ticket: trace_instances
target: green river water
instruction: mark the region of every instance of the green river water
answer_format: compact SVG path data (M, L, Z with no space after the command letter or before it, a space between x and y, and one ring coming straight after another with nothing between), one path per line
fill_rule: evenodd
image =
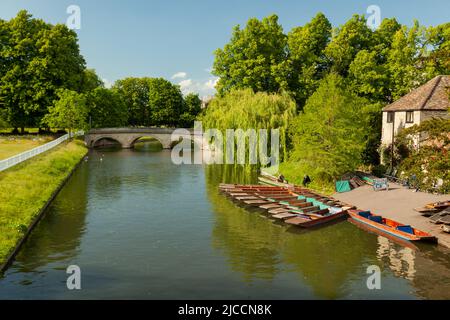
M311 231L305 231L277 224L260 213L247 211L220 194L217 187L220 182L254 183L257 176L253 173L233 166L173 165L170 158L170 151L148 152L134 150L90 151L88 162L83 162L60 193L21 251L14 263L0 279L0 299L277 299L450 299L450 255L447 249L426 245L414 250L362 230L346 221ZM68 265L78 265L81 270L81 290L68 290L66 286ZM367 268L373 264L381 268L381 290L367 289Z

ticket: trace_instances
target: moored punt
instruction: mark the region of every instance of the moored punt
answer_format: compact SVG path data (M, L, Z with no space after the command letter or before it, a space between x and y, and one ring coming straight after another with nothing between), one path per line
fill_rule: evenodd
M364 225L369 228L373 231L379 234L393 236L403 240L417 242L430 242L437 243L437 238L426 232L416 229L409 225L405 225L396 221L377 215L373 214L369 211L356 210L348 210L350 217L354 220Z
M258 200L244 200L243 203L245 203L247 205L254 206L258 207L263 204L267 204L271 202L266 200L260 199Z
M330 223L346 218L348 215L346 210L341 210L341 211L328 214L320 217L311 215L307 218L303 215L289 219L285 220L286 223L300 227L307 228L313 227Z

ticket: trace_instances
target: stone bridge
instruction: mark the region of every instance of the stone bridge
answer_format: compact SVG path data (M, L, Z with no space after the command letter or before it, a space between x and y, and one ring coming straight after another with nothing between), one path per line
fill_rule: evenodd
M204 141L202 133L194 131L194 129L170 128L151 128L111 128L93 129L85 134L85 140L87 147L92 148L101 145L102 141L110 141L112 140L119 143L124 148L132 148L137 140L144 137L151 137L159 141L164 149L170 149L180 138L184 139L188 139L195 142L202 150L207 148L208 144Z

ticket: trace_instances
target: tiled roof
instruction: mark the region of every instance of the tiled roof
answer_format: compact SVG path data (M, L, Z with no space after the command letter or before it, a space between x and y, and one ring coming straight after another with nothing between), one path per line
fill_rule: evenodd
M450 106L449 92L450 88L450 75L440 75L442 76L437 76L421 86L415 89L401 98L383 108L383 111L395 111L418 110L447 110Z

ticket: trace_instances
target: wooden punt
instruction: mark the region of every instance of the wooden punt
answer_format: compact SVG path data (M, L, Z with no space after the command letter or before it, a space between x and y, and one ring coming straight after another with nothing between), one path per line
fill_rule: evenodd
M281 208L272 209L268 210L268 213L272 215L275 215L280 213L289 212L290 210L289 208L285 207Z
M409 225L405 225L399 222L377 215L373 214L369 211L355 210L348 210L348 211L351 218L369 228L373 231L381 235L387 235L396 237L402 240L417 242L430 242L437 243L437 238L426 232L416 229Z
M246 204L251 205L260 204L264 204L269 203L269 201L261 199L256 199L252 200L244 200L243 202Z
M310 217L306 219L303 215L301 216L285 220L286 223L300 227L307 228L313 227L325 224L334 222L347 217L347 210L342 210L342 211L323 216L319 216L321 217L310 215Z
M272 219L273 218L281 220L285 220L291 218L299 216L296 214L288 212L282 212L284 213L280 213L273 215L272 214Z

